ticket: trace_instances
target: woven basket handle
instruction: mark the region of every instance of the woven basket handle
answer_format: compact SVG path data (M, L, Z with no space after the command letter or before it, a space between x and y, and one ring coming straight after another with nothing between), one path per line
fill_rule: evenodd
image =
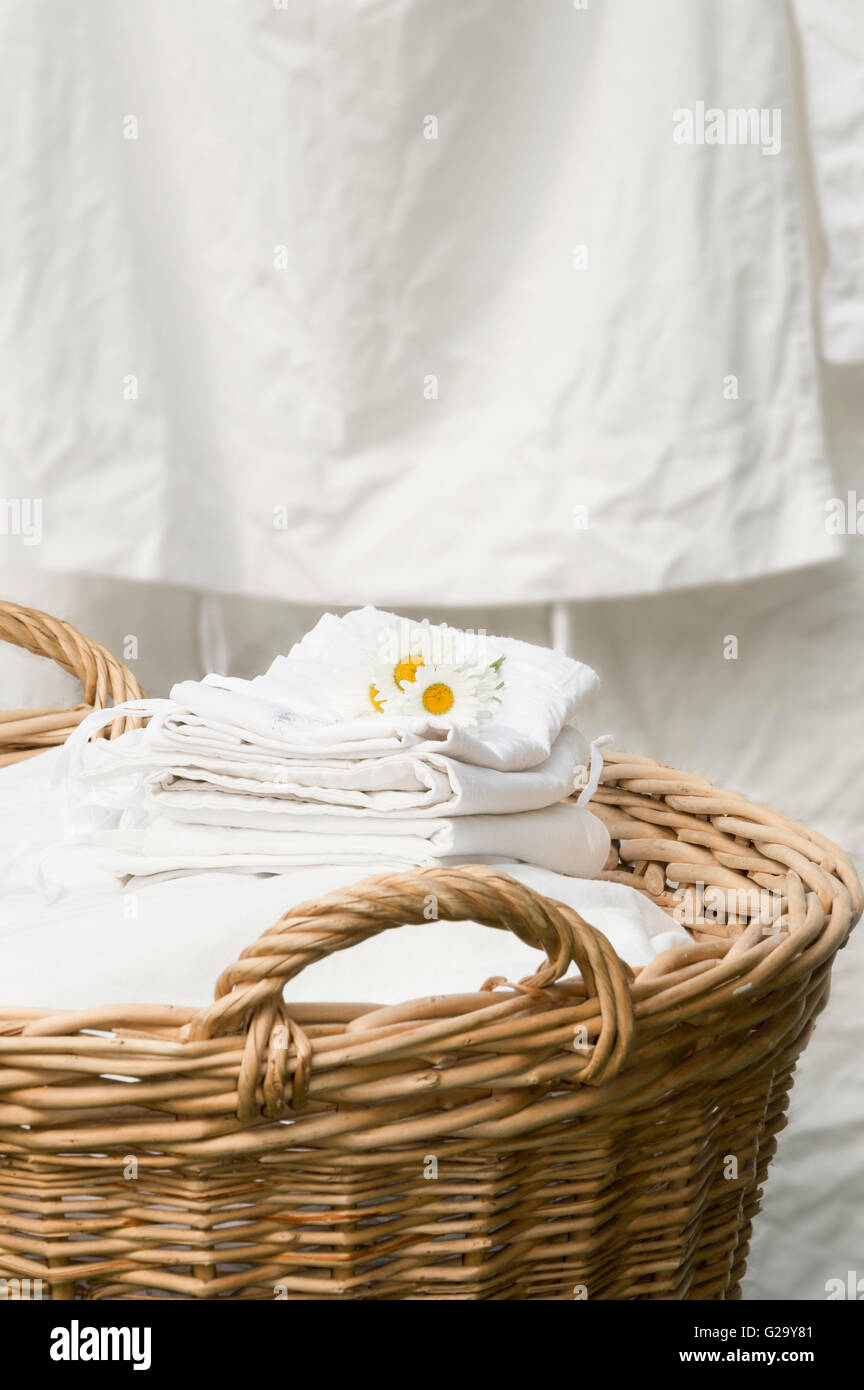
M431 919L475 921L487 926L510 931L527 944L546 952L546 963L519 986L526 991L542 990L564 976L572 961L578 965L589 997L597 997L603 1025L595 1049L597 1079L617 1069L629 1049L633 1031L632 972L618 957L607 939L574 911L539 894L505 874L490 867L477 865L448 869L430 869L377 876L296 907L243 952L217 981L214 1003L196 1015L186 1029L189 1039L206 1039L250 1025L256 1016L269 1017L280 1003L284 985L312 963L394 927Z
M105 708L110 704L140 698L143 692L136 679L128 669L100 644L84 636L68 623L38 610L23 607L8 601L0 601L0 639L52 660L81 682L85 704L95 708Z

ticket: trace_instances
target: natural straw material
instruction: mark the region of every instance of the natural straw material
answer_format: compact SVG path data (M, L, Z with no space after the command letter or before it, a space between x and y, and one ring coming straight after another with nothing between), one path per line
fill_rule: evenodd
M778 815L648 759L611 753L592 805L609 825L615 847L605 876L630 883L668 908L689 913L694 944L668 952L634 973L580 916L486 866L384 875L295 908L250 946L217 982L215 1003L201 1010L127 1005L70 1013L0 1008L0 1277L42 1282L43 1297L122 1299L733 1299L739 1297L752 1221L784 1116L795 1063L827 998L831 963L862 910L861 887L846 858L827 841ZM395 1006L290 1003L291 980L313 962L388 929L438 916L511 931L546 955L534 976L515 985L492 979L473 995L433 997ZM561 980L573 960L582 980Z
M131 672L99 644L85 637L68 623L37 610L26 608L10 602L0 601L0 639L52 660L80 681L85 702L71 709L49 708L34 711L18 710L0 713L0 767L30 757L48 747L63 743L70 732L93 709L100 709L121 701L139 698L143 692ZM118 719L107 732L107 736L115 736L123 731L126 723Z

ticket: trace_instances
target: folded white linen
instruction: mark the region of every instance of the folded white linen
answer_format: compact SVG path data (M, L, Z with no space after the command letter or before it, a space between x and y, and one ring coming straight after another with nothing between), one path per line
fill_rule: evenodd
M211 675L201 682L185 681L172 687L171 698L210 724L276 739L290 756L370 757L408 749L439 752L468 763L509 771L533 767L547 759L560 732L571 721L598 683L592 669L559 653L510 638L481 636L486 661L503 659L501 692L494 716L472 732L440 715L406 716L385 712L347 721L340 713L345 692L371 650L393 633L407 644L424 625L410 624L395 615L367 607L337 618L328 613L287 655L276 658L265 675L249 680ZM435 630L436 639L457 648L474 635L444 626Z
M249 807L231 811L199 805L197 793L174 793L172 819L153 817L141 828L102 829L73 836L45 853L43 871L47 879L62 882L70 857L87 856L94 865L121 878L214 869L233 869L257 872L282 872L291 867L332 863L365 867L368 872L451 863L507 860L531 863L562 875L592 877L602 870L611 843L606 826L586 809L571 802L523 813L445 818L384 818L358 812L355 818L311 812L299 804L284 808L292 828L272 830L273 812L256 812L254 798L248 798ZM225 825L224 815L231 814L236 824Z
M134 1002L203 1006L212 998L213 984L225 966L290 907L358 881L369 873L350 865L295 868L283 874L207 872L155 881L138 880L119 890L113 876L87 855L65 846L65 873L52 887L67 890L52 900L38 885L45 849L56 845L60 832L59 807L52 779L62 751L58 749L0 770L0 863L4 864L0 909L0 1005L70 1009ZM513 936L471 923L429 922L384 934L313 965L286 988L289 1000L394 1002L435 993L472 991L492 974L516 980L535 971L541 957ZM497 867L544 895L572 907L607 937L620 957L636 969L660 952L690 941L687 931L647 898L624 885L562 876L528 865L502 861Z
M460 762L438 753L417 754L410 752L360 760L291 760L251 764L197 751L170 749L176 759L143 776L144 803L155 812L171 816L178 798L222 814L225 825L268 824L261 814L253 821L233 817L232 810L254 805L256 812L269 813L270 821L303 808L323 806L334 816L407 815L421 817L507 814L544 808L562 801L573 792L575 768L587 769L592 754L586 738L570 725L558 736L549 757L536 767L510 773ZM149 738L145 730L140 743L141 759L158 756L165 734L162 728Z
M306 758L334 757L347 758L379 757L411 749L418 755L435 751L460 761L511 772L534 766L547 759L564 720L548 736L530 740L492 719L476 733L457 725L445 727L441 720L381 714L350 720L314 723L296 714L292 695L269 684L265 676L249 680L211 675L200 682L182 681L171 688L171 700L213 728L247 739L274 739L281 757Z
M135 706L152 717L148 725L111 743L87 740L118 711L94 713L73 733L62 756L66 774L68 850L123 879L226 869L277 874L293 867L338 863L368 869L500 860L529 863L566 875L592 877L602 869L609 849L608 831L584 806L599 773L600 759L569 719L596 681L595 673L566 657L507 639L489 639L493 646L465 662L433 652L434 645L457 647L468 635L455 629L408 623L368 607L339 620L328 614L287 657L277 657L266 676L249 681L214 676L174 687L171 699ZM415 687L449 696L455 720L440 716L406 717L406 710L424 708ZM577 805L568 800L580 764L587 782ZM56 873L63 851L55 846L42 865L44 874ZM359 707L378 711L357 719L343 712ZM382 633L393 638L390 657L382 656Z

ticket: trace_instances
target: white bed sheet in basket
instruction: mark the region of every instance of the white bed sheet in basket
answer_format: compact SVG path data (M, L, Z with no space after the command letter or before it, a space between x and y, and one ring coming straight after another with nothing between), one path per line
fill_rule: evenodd
M352 866L303 867L278 875L208 872L121 887L82 859L63 883L45 882L40 870L44 850L61 837L61 816L52 776L59 749L0 770L0 1005L76 1009L115 1003L207 1004L219 973L251 942L293 905L367 877ZM388 932L310 967L286 987L287 999L387 1003L441 993L474 991L492 974L515 980L535 971L542 957L511 935L470 923L429 922ZM633 966L647 964L657 953L688 941L685 930L642 895L622 885L566 877L527 865L507 862L500 867L543 894L572 905L607 936L619 954Z

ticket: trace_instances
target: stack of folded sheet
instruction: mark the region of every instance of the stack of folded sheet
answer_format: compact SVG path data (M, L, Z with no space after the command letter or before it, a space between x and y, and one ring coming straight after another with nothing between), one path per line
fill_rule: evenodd
M279 873L300 865L342 864L374 871L460 862L525 862L569 876L592 877L602 869L609 850L608 832L583 804L591 790L589 767L599 759L572 721L598 682L591 668L562 655L517 641L408 622L370 607L337 618L327 614L287 656L277 657L266 674L249 681L216 675L174 686L170 700L153 702L150 723L112 742L88 741L94 725L86 722L70 742L64 768L79 843L89 843L119 875L159 875L217 868Z
M277 873L239 874L214 870L134 879L122 886L74 844L58 849L60 809L53 777L63 750L55 749L0 771L0 1002L5 1006L76 1010L127 1003L204 1006L213 998L213 986L227 965L290 909L366 879L369 870L341 865L304 866ZM539 969L543 956L513 935L468 922L453 923L431 919L386 932L316 962L290 981L286 991L289 1001L395 1003L431 995L474 992L491 976L517 981ZM687 931L649 898L622 883L560 875L516 861L500 870L542 895L568 905L604 934L621 958L637 969L664 952L689 945ZM33 880L34 861L47 852L52 865L37 887Z
M67 1009L129 1002L204 1003L224 965L288 909L380 872L482 861L583 915L635 969L690 942L686 931L656 904L626 885L597 878L609 854L609 833L586 806L599 773L599 758L572 722L597 682L592 670L563 656L507 639L487 639L473 650L464 633L412 623L367 608L338 619L328 615L265 675L249 681L214 676L174 686L170 697L137 706L150 721L113 742L91 737L116 711L89 716L64 747L0 772L0 985L4 1004ZM489 976L517 979L537 969L537 953L516 939L470 922L452 924L431 919L317 962L290 984L290 999L395 1001L431 993L470 992Z

